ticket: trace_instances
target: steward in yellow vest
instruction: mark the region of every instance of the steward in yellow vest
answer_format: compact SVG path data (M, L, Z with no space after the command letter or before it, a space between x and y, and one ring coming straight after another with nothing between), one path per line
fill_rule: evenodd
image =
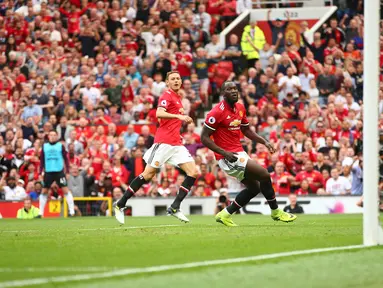
M263 49L265 42L265 37L263 32L257 25L257 21L252 21L249 25L245 26L241 39L241 48L244 56L246 56L248 64L248 68L254 67L255 62L259 59L259 50Z

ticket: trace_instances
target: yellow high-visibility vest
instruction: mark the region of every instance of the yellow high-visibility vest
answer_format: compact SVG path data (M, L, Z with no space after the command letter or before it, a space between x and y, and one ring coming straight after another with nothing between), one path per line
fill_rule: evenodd
M17 213L17 218L20 219L32 219L36 218L39 214L40 212L39 208L35 207L32 205L30 210L27 213L24 208L19 209Z
M250 25L247 25L244 29L241 40L241 46L243 54L244 55L245 55L248 60L253 59L257 59L259 58L259 54L250 43L252 42L257 49L259 50L263 49L263 47L266 41L265 42L265 37L263 32L257 25L254 29L254 33L251 33L251 29L252 29Z

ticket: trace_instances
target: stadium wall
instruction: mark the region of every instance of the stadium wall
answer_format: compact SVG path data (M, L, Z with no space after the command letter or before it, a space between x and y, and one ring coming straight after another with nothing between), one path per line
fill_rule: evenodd
M270 16L270 20L273 21L278 18L283 20L287 20L287 14L290 18L290 22L287 28L285 37L293 43L299 46L300 38L300 28L299 23L306 20L310 29L304 33L310 43L312 42L314 34L329 17L338 9L335 5L330 7L313 7L297 8L275 9L271 9L272 11ZM244 27L249 24L250 21L255 20L258 22L258 26L263 30L267 42L271 44L271 38L272 36L271 31L267 22L267 14L270 9L255 9L251 10L247 10L240 15L221 33L220 38L221 42L225 47L230 35L234 33L241 39L241 37Z
M338 197L332 196L300 196L298 199L298 204L303 207L305 214L355 214L363 212L363 208L357 206L356 204L360 196L342 196ZM128 203L132 216L150 216L165 215L167 207L173 202L173 198L150 199L144 198L131 199ZM195 197L187 198L182 204L182 209L185 214L214 215L214 211L217 203L216 198L210 197ZM259 214L270 215L270 210L266 200L262 197L256 197L246 206L241 211L242 214ZM0 201L0 215L4 218L16 218L17 210L23 207L23 202L5 201ZM63 215L61 207L65 207L58 201L50 201L46 208L45 214L48 217L59 217ZM289 204L288 196L278 196L278 204L282 209ZM38 202L33 202L34 206L39 207Z

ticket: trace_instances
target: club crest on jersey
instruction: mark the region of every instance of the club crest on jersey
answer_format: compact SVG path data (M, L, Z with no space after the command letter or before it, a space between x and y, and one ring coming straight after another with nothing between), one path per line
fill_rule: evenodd
M157 160L155 163L155 166L159 167L157 166L159 166L159 162Z
M239 116L242 117L243 117L243 111L239 111Z

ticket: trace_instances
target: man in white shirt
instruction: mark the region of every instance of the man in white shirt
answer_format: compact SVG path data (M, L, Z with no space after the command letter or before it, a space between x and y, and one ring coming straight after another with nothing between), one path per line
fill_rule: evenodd
M154 81L152 85L151 93L155 96L158 97L162 94L163 90L166 88L166 84L163 80L162 82L162 74L158 72L154 76Z
M309 91L310 87L310 80L315 79L315 76L309 71L309 67L305 66L303 69L303 73L299 74L299 78L301 85L301 89L306 92Z
M10 201L16 201L23 200L27 195L24 188L21 186L17 186L15 177L11 177L13 176L7 178L7 186L3 187L0 186L0 191L3 191L5 194L5 200Z
M31 0L28 0L26 4L22 6L15 11L16 13L21 14L25 17L28 16L28 10L29 8L33 8L33 10L35 13L39 13L41 9L41 5L37 2L33 3L35 2Z
M200 4L198 8L198 13L194 15L193 22L196 26L201 28L204 31L209 34L210 34L210 30L211 16L207 13L206 12L206 7L204 4Z
M295 76L293 72L293 68L289 67L287 70L287 75L280 78L278 83L279 93L279 100L281 101L285 98L288 93L292 93L294 98L298 98L298 92L302 90L301 85L300 79L296 76Z
M57 30L56 29L56 24L54 22L50 22L49 25L50 37L50 41L54 41L61 42L62 40L61 33Z
M154 54L154 56L158 56L158 55L164 47L165 49L166 42L163 34L159 33L159 29L157 25L153 25L151 31L152 32L144 32L141 34L143 39L145 40L147 49L147 53L148 57L149 55Z
M224 48L219 42L219 40L218 35L214 34L212 37L211 42L205 46L205 50L207 51L207 59L214 59L218 61L220 59L221 59L223 54Z
M250 10L253 9L253 2L257 3L256 4L255 8L261 8L259 0L251 1L253 0L238 0L237 3L236 8L236 12L238 15L244 12L248 9Z
M101 94L99 89L95 87L92 87L92 82L89 80L88 79L85 83L85 87L80 89L80 93L84 94L83 95L83 96L87 96L89 100L95 107L98 106L99 103L101 99Z
M325 194L328 195L343 195L350 194L351 192L351 185L350 181L346 178L342 176L339 176L339 172L337 168L333 168L331 171L331 178L327 181L326 186L326 190Z
M346 101L345 108L349 110L353 110L357 113L361 110L360 105L356 102L355 102L353 97L351 93L346 93Z

